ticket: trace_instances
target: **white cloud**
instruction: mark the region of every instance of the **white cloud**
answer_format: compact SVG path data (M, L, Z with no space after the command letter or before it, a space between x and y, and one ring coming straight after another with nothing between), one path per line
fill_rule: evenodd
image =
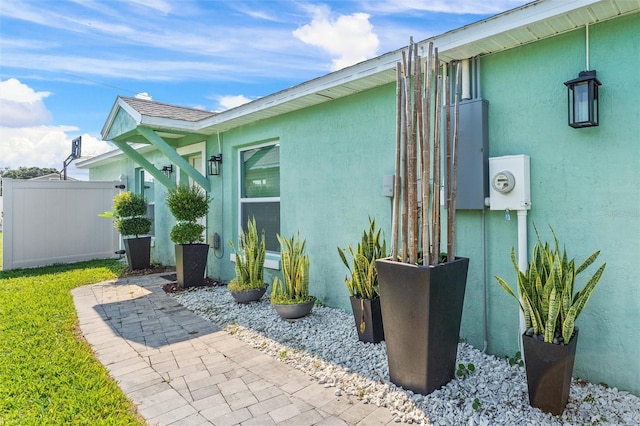
M332 58L332 70L337 70L376 56L379 45L379 40L369 20L370 15L363 13L356 13L349 15L341 15L336 18L332 18L330 8L323 5L311 7L313 17L311 22L295 30L292 34L305 43L318 47L327 52Z
M5 81L0 81L0 126L5 127L19 127L40 125L46 123L51 119L51 115L43 103L43 99L50 95L50 92L37 92L13 77Z
M74 138L68 133L77 132L78 128L74 126L54 125L45 125L52 118L43 101L51 92L37 92L15 78L0 82L0 168L8 167L13 169L24 166L28 167L55 168L61 171L64 160L71 154L71 142ZM82 134L82 157L98 155L114 148L108 144L88 134ZM85 173L79 170L78 174ZM69 176L73 176L70 170Z
M219 102L220 109L224 110L233 108L247 103L253 101L243 95L230 95L228 96L221 96L217 98L218 104Z

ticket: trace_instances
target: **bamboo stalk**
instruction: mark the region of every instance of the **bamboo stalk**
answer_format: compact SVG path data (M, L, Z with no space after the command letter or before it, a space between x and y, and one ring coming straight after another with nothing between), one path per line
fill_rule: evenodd
M446 226L447 232L447 254L450 246L450 237L449 233L450 227L449 223L452 188L452 182L451 180L453 155L451 143L451 100L450 102L451 94L450 79L448 73L447 74L444 81L445 132L445 136L444 140L446 152L445 153L445 176L446 198L445 205L447 216L447 222Z
M421 177L419 171L421 167L421 163L420 159L421 155L422 135L422 94L423 90L422 57L419 53L417 43L415 49L415 71L416 87L414 92L415 104L416 149L416 199L415 197L416 204L414 214L414 219L415 239L414 243L415 259L415 264L417 264L419 257L420 226L419 223L419 207L421 200L422 188L418 186L418 179Z
M407 71L408 64L405 52L402 52L403 66L403 73L402 110L402 169L403 167L401 186L401 192L403 196L402 211L402 228L401 243L402 241L401 256L402 262L406 262L408 253L408 218L407 214L408 198L408 181L407 148L408 144L407 137L407 119L407 104L409 100L407 97L407 88L408 84Z
M418 204L417 206L418 196L417 180L418 154L419 112L421 95L421 80L420 76L421 68L420 57L418 54L418 45L414 44L412 49L413 55L413 67L409 72L413 74L413 98L410 104L411 112L411 129L409 145L410 146L409 175L409 218L410 240L410 263L416 264L418 259L418 240L419 236L418 219Z
M402 105L402 76L401 64L398 62L396 66L396 96L397 100L396 111L396 145L395 164L394 187L392 211L392 228L391 232L392 248L391 258L395 261L398 257L398 234L400 198L400 181L401 147Z
M448 211L448 261L452 261L455 260L455 223L456 207L457 185L458 152L459 132L459 109L460 105L462 76L461 64L459 61L456 68L456 90L455 95L454 118L453 152L453 162L451 179L452 181L451 200Z
M432 221L432 236L433 240L432 255L430 262L431 265L437 265L440 251L440 240L441 228L440 217L441 213L440 204L441 161L440 145L441 131L441 108L442 110L441 100L442 78L440 74L440 65L438 57L438 50L436 47L434 55L434 61L436 82L435 91L434 116L433 172Z
M415 183L416 179L415 160L416 162L415 141L414 110L412 101L411 84L413 71L412 64L414 46L410 44L408 58L408 65L405 74L407 83L405 87L406 99L407 137L407 173L406 177L407 183L407 206L408 246L409 262L414 264L415 258L413 248L413 243L415 236L415 230L413 227L413 218L415 209L416 191Z
M421 175L422 183L422 237L423 259L423 265L428 265L431 257L431 245L429 221L429 210L430 188L429 184L431 169L431 148L431 99L433 42L429 42L428 51L425 67L425 74L424 91L422 105L423 112L422 117L422 131L423 135L422 140L422 171Z

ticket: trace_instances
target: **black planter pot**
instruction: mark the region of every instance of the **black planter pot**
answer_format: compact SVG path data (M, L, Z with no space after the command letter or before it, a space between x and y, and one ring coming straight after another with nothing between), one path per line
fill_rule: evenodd
M266 290L266 286L260 289L253 289L234 292L231 292L232 296L237 303L246 304L258 301L265 294Z
M311 311L315 303L316 298L312 296L312 299L308 302L296 304L272 304L274 308L281 318L285 320L295 320L307 316Z
M424 267L381 259L376 262L390 378L393 383L411 391L426 395L448 383L454 377L461 319L469 260L468 258L457 258L453 261L431 267Z
M359 340L364 342L377 343L384 340L384 333L382 316L379 297L372 299L363 299L351 295L350 299ZM364 330L361 329L362 322L364 322Z
M175 244L177 287L185 288L204 285L204 276L206 268L209 244Z
M525 335L522 336L526 372L530 405L548 413L556 415L561 415L568 401L573 368L578 337L577 327L568 345L558 345L541 341L534 337Z
M124 238L123 240L126 256L129 266L133 270L138 270L150 268L150 255L151 239L150 235L145 237L131 238Z

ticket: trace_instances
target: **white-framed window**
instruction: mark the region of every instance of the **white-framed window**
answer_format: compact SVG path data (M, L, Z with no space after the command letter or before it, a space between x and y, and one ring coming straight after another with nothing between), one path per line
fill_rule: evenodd
M280 232L280 156L279 152L280 146L277 141L239 150L239 169L240 173L239 184L239 227L245 228L248 218L255 218L258 231L265 230L266 247L267 251L279 253L280 249L276 234Z

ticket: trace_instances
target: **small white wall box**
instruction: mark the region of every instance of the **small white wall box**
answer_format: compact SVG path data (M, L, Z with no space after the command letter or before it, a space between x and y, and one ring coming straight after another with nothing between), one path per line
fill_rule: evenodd
M489 158L489 174L490 210L529 210L531 207L530 190L530 158L526 155L511 155L507 156Z
M394 183L395 175L384 175L382 181L382 195L388 197L393 197L394 191Z

